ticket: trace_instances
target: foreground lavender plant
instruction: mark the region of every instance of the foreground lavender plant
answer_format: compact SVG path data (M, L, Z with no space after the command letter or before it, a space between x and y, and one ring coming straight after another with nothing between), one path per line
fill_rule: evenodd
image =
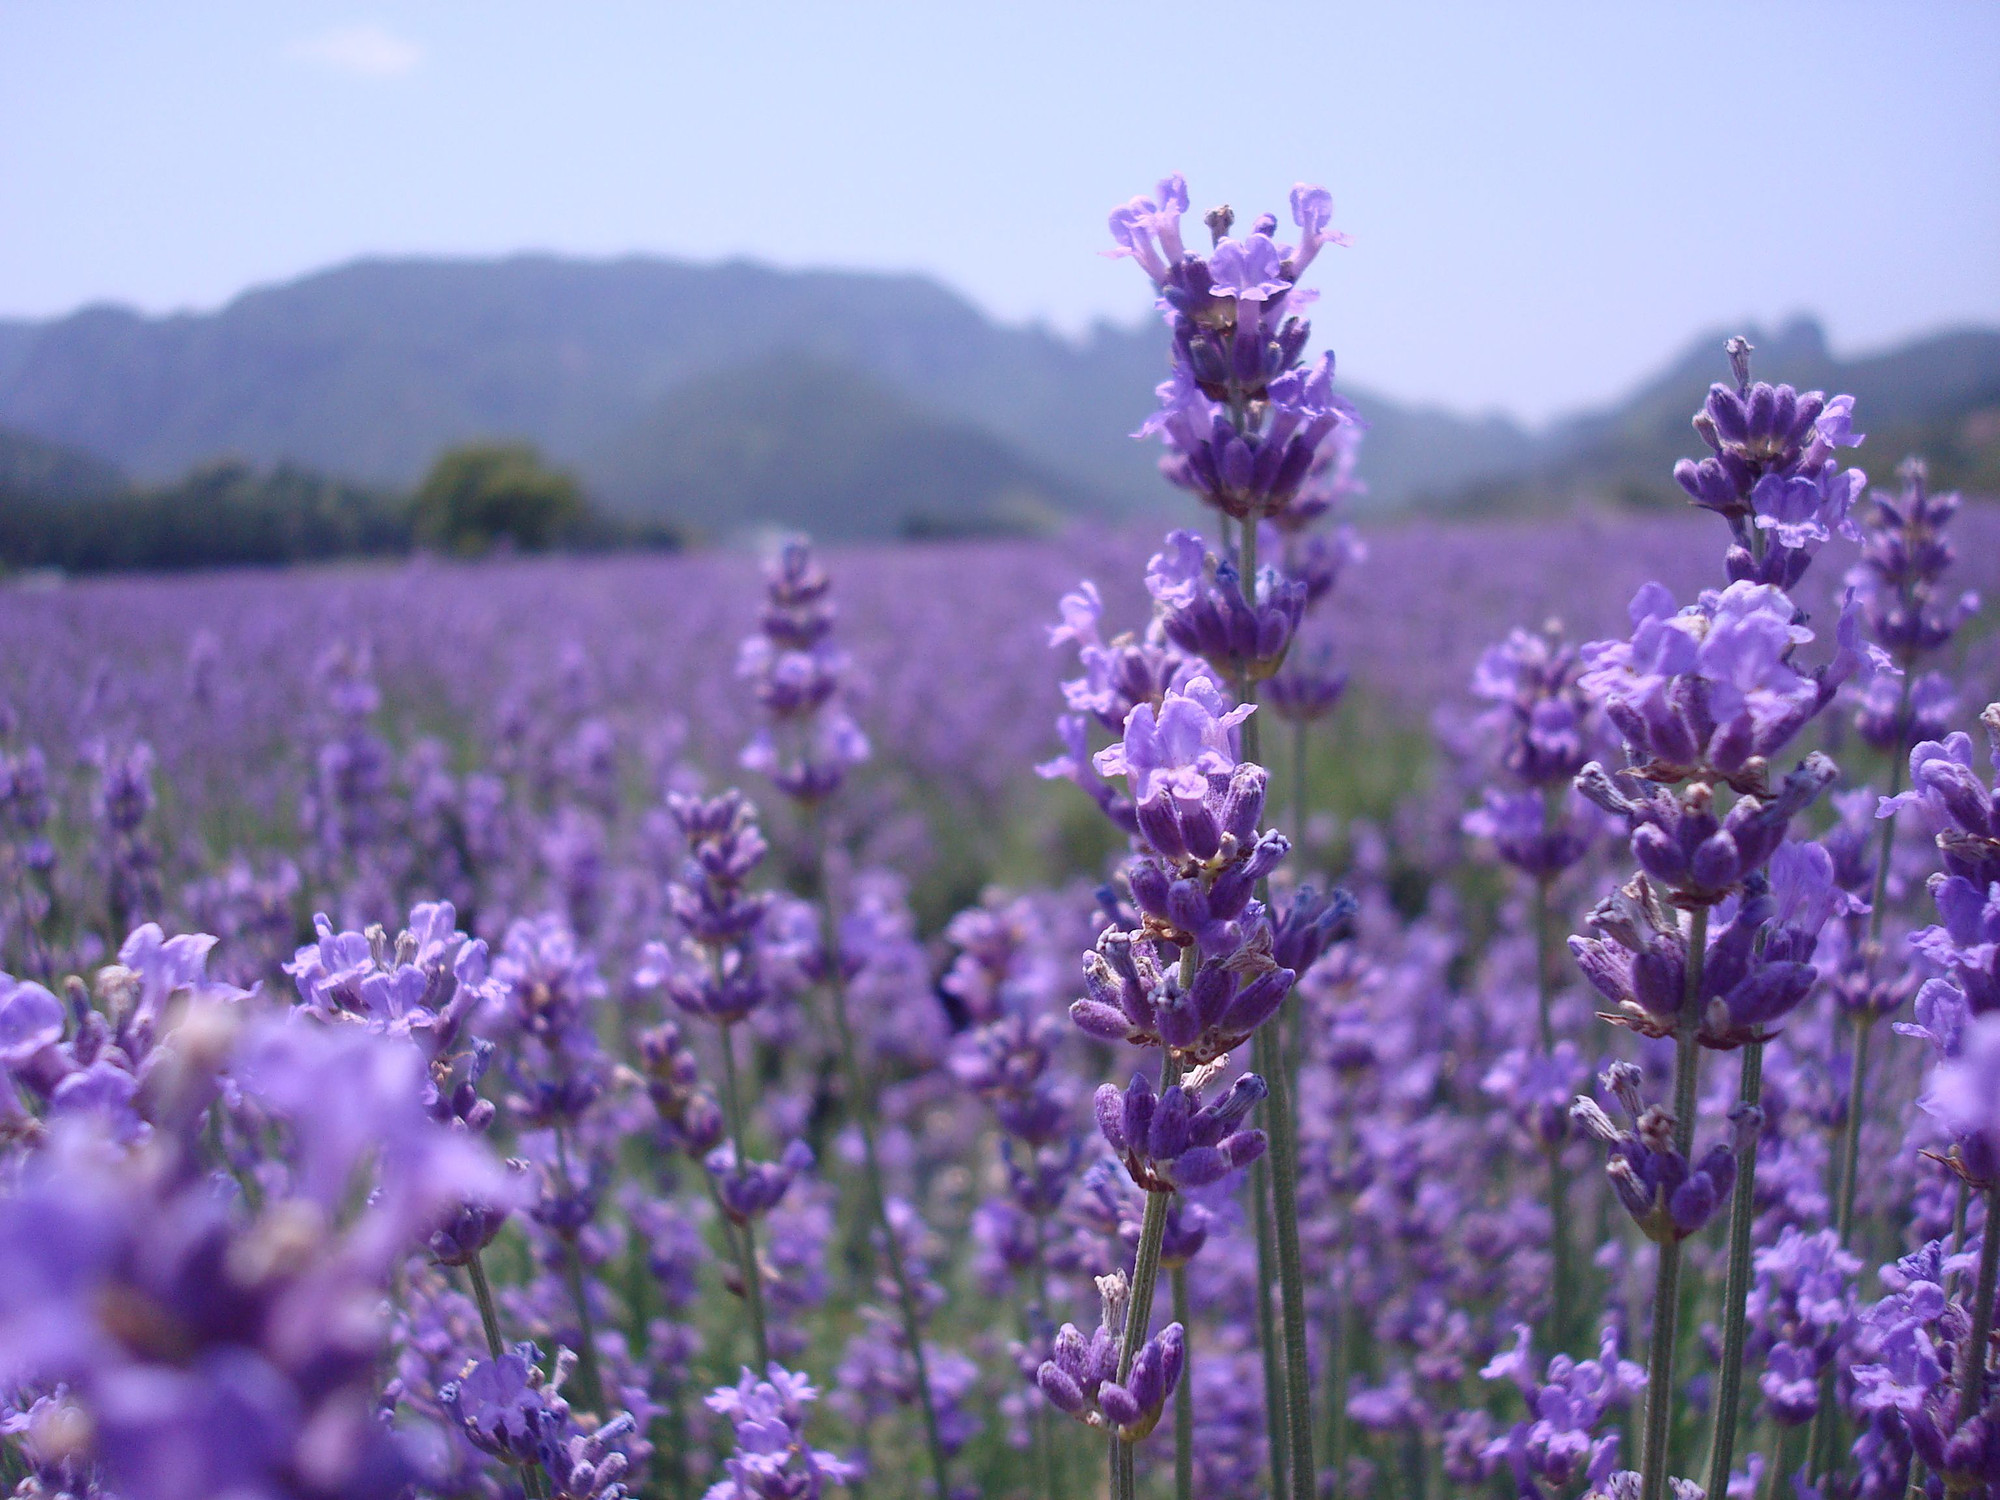
M1071 1007L1075 1023L1093 1036L1161 1048L1158 1090L1140 1075L1124 1093L1107 1084L1097 1098L1100 1129L1147 1198L1115 1369L1122 1385L1146 1342L1172 1195L1182 1186L1205 1185L1263 1156L1264 1136L1233 1128L1267 1092L1267 1080L1246 1074L1220 1103L1203 1106L1201 1090L1230 1052L1275 1016L1296 975L1276 964L1269 914L1251 892L1290 847L1281 834L1259 832L1267 776L1261 767L1234 758L1231 733L1253 710L1227 709L1209 680L1197 676L1181 691L1132 708L1122 740L1095 757L1101 774L1125 778L1143 852L1125 871L1139 925L1107 927L1084 965L1089 995ZM1133 1495L1132 1445L1152 1424L1119 1421L1112 1446L1113 1493L1121 1500Z
M1789 823L1835 777L1832 762L1813 754L1774 788L1769 764L1849 678L1870 671L1881 656L1863 654L1853 604L1842 613L1834 657L1809 677L1794 664L1794 651L1812 637L1784 589L1795 586L1832 530L1852 527L1846 516L1863 480L1857 471L1840 472L1831 450L1860 441L1850 424L1852 401L1750 383L1747 341L1728 345L1737 388L1715 385L1695 425L1716 456L1678 467L1675 475L1697 504L1724 515L1736 540L1725 558L1730 586L1677 613L1668 592L1651 584L1632 601L1632 639L1586 646L1583 684L1626 738L1632 769L1616 778L1593 763L1578 776L1578 789L1628 825L1641 876L1592 919L1630 959L1615 959L1605 942L1572 941L1589 979L1621 1008L1615 1020L1676 1043L1672 1150L1683 1163L1691 1157L1700 1047L1745 1048L1737 1120L1746 1154L1732 1237L1715 1472L1726 1480L1735 1430L1749 1273L1749 1227L1763 1047L1769 1025L1802 1000L1814 977L1789 939L1785 961L1711 976L1710 912L1740 889L1747 892L1732 928L1742 932L1762 875ZM1680 1234L1660 1237L1641 1500L1662 1500L1666 1488L1679 1308ZM1755 922L1735 945L1726 929L1712 955L1725 958L1757 942ZM1811 897L1814 934L1831 910ZM1718 790L1737 794L1726 815L1715 811ZM1830 868L1816 872L1821 894L1831 890ZM1686 934L1669 910L1690 912Z
M1134 258L1156 285L1174 342L1173 376L1159 388L1160 408L1139 433L1159 436L1170 450L1162 472L1239 526L1240 542L1231 561L1200 560L1200 542L1177 534L1149 572L1149 585L1170 613L1169 635L1232 682L1245 704L1254 704L1254 684L1278 671L1305 606L1306 583L1258 566L1259 525L1284 513L1324 461L1322 449L1342 424L1359 422L1352 406L1332 390L1333 355L1301 365L1311 326L1294 311L1310 299L1297 291L1299 279L1325 245L1346 243L1330 226L1333 204L1326 189L1301 183L1291 193L1291 212L1301 236L1296 246L1278 244L1276 217L1261 215L1243 239L1229 238L1236 217L1226 205L1205 215L1213 246L1207 258L1186 251L1179 224L1189 204L1185 182L1176 175L1160 183L1157 200L1137 198L1111 215L1116 254ZM1271 1423L1278 1486L1305 1500L1315 1489L1303 1276L1298 1227L1296 1126L1287 1088L1289 1069L1273 1032L1257 1044L1257 1064L1272 1085L1271 1230L1265 1230L1265 1173L1251 1178L1259 1236L1270 1234L1282 1306L1284 1421ZM1245 730L1245 755L1260 760L1254 720Z

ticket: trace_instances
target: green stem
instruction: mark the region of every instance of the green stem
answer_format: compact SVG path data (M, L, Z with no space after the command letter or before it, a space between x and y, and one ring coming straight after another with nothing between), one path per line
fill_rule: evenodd
M1034 1348L1047 1347L1049 1322L1045 1304L1048 1273L1045 1246L1046 1225L1042 1214L1036 1213L1034 1221L1032 1276L1028 1314ZM1068 1488L1060 1471L1054 1436L1049 1429L1047 1404L1035 1396L1033 1405L1035 1436L1041 1455L1044 1491L1049 1500L1059 1500Z
M466 1263L466 1271L473 1290L489 1352L496 1361L503 1356L503 1348L496 1308L490 1284L485 1273L480 1252L475 1252Z
M1128 1298L1126 1316L1118 1364L1119 1384L1126 1383L1138 1352L1147 1337L1163 1245L1169 1193L1149 1190ZM1114 1500L1136 1500L1135 1446L1114 1436L1112 1444L1112 1491ZM1163 1049L1162 1091L1168 1087L1173 1068L1171 1049Z
M1864 1093L1874 1018L1873 1011L1861 1011L1854 1016L1854 1038L1844 1132L1836 1225L1842 1248L1849 1246L1853 1230Z
M1175 1500L1193 1500L1193 1341L1191 1331L1192 1320L1185 1264L1178 1264L1171 1269L1170 1276L1175 1320L1182 1325L1186 1338L1183 1368L1175 1393Z
M1352 1340L1343 1278L1337 1275L1333 1289L1335 1299L1331 1322L1332 1350L1330 1383L1331 1389L1331 1409L1329 1415L1329 1461L1334 1497L1345 1496L1345 1473L1348 1448L1348 1420L1346 1408L1346 1394L1352 1363Z
M1870 1041L1875 1014L1872 1008L1856 1013L1853 1023L1855 1036L1836 1204L1836 1224L1841 1248L1850 1248L1858 1173L1860 1130ZM1870 992L1886 916L1889 875L1897 817L1893 812L1881 821L1864 957L1865 989ZM1912 655L1905 653L1896 722L1901 723L1908 711L1914 674ZM1902 788L1906 760L1905 747L1899 742L1891 762L1887 797L1894 798Z
M1551 970L1553 942L1553 905L1551 897L1551 879L1544 877L1535 881L1535 955L1539 1034L1543 1053L1553 1055L1556 1039L1553 1021L1553 975Z
M1836 1233L1843 1249L1852 1242L1865 1082L1875 1015L1871 1009L1855 1012L1852 1023L1854 1033L1846 1113L1841 1143L1836 1201ZM1816 1479L1830 1473L1838 1443L1841 1418L1837 1401L1837 1370L1829 1365L1820 1378L1819 1400L1812 1424L1806 1459Z
M840 946L833 884L822 837L821 916L827 976L842 1067L855 1124L862 1141L864 1173L869 1211L882 1236L884 1253L896 1291L902 1326L913 1363L931 1470L938 1500L950 1497L949 1471L929 1378L917 1302L899 1241L889 1222L874 1121L875 1095L862 1067L851 1024Z
M1552 1351L1566 1350L1572 1321L1570 1304L1573 1291L1568 1173L1560 1141L1548 1149L1551 1265L1552 1273L1550 1311L1545 1340ZM1535 881L1535 960L1539 1031L1543 1052L1552 1058L1556 1040L1552 1016L1554 980L1552 969L1553 915L1550 879L1543 877Z
M1257 1267L1257 1284L1254 1289L1262 1370L1272 1491L1275 1496L1289 1493L1289 1460L1280 1337L1273 1302L1277 1278L1268 1154L1252 1164L1250 1175L1250 1211L1254 1223Z
M739 1227L735 1241L756 1359L755 1368L761 1373L769 1367L770 1359L762 1291L762 1270L757 1250L754 1223L747 1218ZM733 1026L726 1025L721 1028L725 1105L738 1172L747 1171L749 1160L746 1150L745 1116L735 1055Z
M1293 720L1291 727L1291 764L1292 776L1290 818L1296 842L1303 849L1305 839L1308 802L1307 748L1308 726L1304 718Z
M475 1252L465 1265L479 1312L485 1339L492 1358L497 1361L503 1356L503 1348L497 1312L490 1284L485 1272L480 1252ZM528 1500L541 1500L542 1492L539 1473L534 1465L523 1464L521 1470L523 1491Z
M1662 1500L1666 1493L1667 1465L1671 1431L1673 1369L1678 1316L1681 1246L1678 1238L1659 1244L1654 1296L1654 1325L1649 1359L1641 1500Z
M1288 1073L1272 1027L1282 1022L1276 1018L1256 1034L1254 1053L1269 1090L1266 1112L1280 1306L1280 1328L1284 1357L1286 1431L1291 1495L1297 1500L1316 1500L1316 1477L1312 1448L1310 1375L1307 1357L1303 1262L1300 1245L1297 1199L1298 1166L1296 1132ZM1253 516L1242 521L1240 559L1246 597L1254 598L1257 573L1257 522ZM1253 712L1241 727L1244 760L1261 764L1259 716ZM1238 687L1244 703L1255 704L1255 683L1246 675ZM1268 901L1268 881L1258 882L1258 897Z
M565 1279L579 1321L579 1347L577 1351L577 1371L583 1403L587 1410L601 1414L605 1412L604 1395L593 1322L588 1300L586 1282L576 1234L561 1235ZM574 1181L570 1169L565 1130L558 1124L554 1132L561 1185L565 1194L574 1193Z
M1673 1378L1680 1309L1681 1241L1669 1225L1666 1240L1658 1245L1641 1480L1641 1500L1666 1500L1674 1400ZM1691 1158L1699 1051L1696 1043L1710 912L1705 905L1692 910L1688 932L1685 989L1676 1027L1674 1146L1684 1158Z
M1751 1131L1738 1161L1731 1208L1728 1263L1724 1295L1724 1332L1716 1419L1709 1471L1708 1494L1725 1495L1733 1457L1740 1405L1742 1370L1746 1332L1746 1301L1752 1266L1752 1227L1755 1214L1754 1191L1759 1132ZM1739 1097L1743 1105L1758 1106L1761 1099L1763 1042L1753 1040L1743 1048Z
M1782 1476L1786 1467L1791 1444L1790 1439L1793 1428L1779 1425L1776 1433L1770 1465L1765 1476L1764 1491L1764 1500L1777 1500L1783 1483Z
M1982 1249L1972 1308L1972 1323L1969 1335L1959 1350L1955 1380L1958 1392L1957 1419L1961 1425L1982 1408L1985 1397L1986 1367L1993 1326L1995 1293L2000 1287L2000 1178L1986 1186L1986 1216L1982 1231ZM1970 1478L1947 1480L1947 1497L1958 1497L1972 1493L1980 1481Z

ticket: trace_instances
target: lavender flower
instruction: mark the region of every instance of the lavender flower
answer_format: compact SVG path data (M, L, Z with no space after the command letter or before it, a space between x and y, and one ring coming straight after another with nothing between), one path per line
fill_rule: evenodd
M1161 292L1160 307L1174 338L1175 374L1159 388L1160 408L1138 434L1160 436L1170 451L1162 473L1232 518L1273 516L1292 502L1319 462L1321 448L1343 421L1356 420L1351 406L1332 391L1332 357L1301 367L1311 327L1293 311L1310 300L1295 284L1323 245L1346 242L1328 229L1332 206L1326 190L1301 184L1292 190L1292 218L1303 233L1296 247L1275 241L1276 219L1262 216L1243 240L1227 238L1234 216L1222 208L1208 218L1216 244L1207 259L1186 251L1179 228L1188 203L1186 185L1177 175L1160 183L1157 200L1139 198L1113 212L1110 231L1120 247L1109 254L1135 258Z
M1276 672L1303 617L1309 588L1304 581L1286 578L1276 568L1261 568L1248 593L1235 561L1218 561L1198 533L1179 529L1167 535L1165 549L1153 556L1145 577L1167 639L1190 656L1204 659L1219 677L1261 680Z
M1622 1206L1648 1236L1664 1244L1686 1238L1705 1225L1728 1194L1735 1178L1735 1149L1719 1143L1693 1165L1674 1145L1674 1116L1660 1106L1646 1106L1639 1090L1640 1072L1635 1066L1619 1063L1603 1075L1602 1085L1616 1096L1634 1122L1632 1128L1617 1127L1594 1100L1579 1096L1572 1109L1578 1126L1611 1148L1607 1174ZM1761 1112L1742 1108L1733 1122L1738 1141L1761 1126Z
M761 1381L746 1368L736 1386L718 1388L707 1400L707 1406L733 1424L736 1447L725 1465L727 1477L707 1490L704 1500L819 1500L832 1487L841 1487L862 1476L859 1466L807 1445L804 1434L807 1409L819 1394L808 1380L772 1363Z
M769 777L786 795L807 803L821 801L839 788L849 767L868 758L870 745L841 702L841 688L851 669L849 658L829 640L836 613L829 597L831 581L802 538L787 541L765 571L767 603L758 633L743 641L737 673L750 682L770 722L758 730L742 753L741 765Z
M1955 549L1943 531L1961 506L1957 493L1931 494L1923 460L1911 457L1898 467L1902 490L1892 498L1876 490L1861 533L1861 556L1846 580L1858 598L1871 638L1901 660L1941 649L1979 605L1979 594L1969 590L1947 600L1941 581L1955 560Z
M1972 741L1968 734L1956 731L1941 742L1925 740L1910 751L1910 789L1893 798L1882 799L1877 817L1887 817L1906 807L1916 806L1934 832L1947 873L1982 891L2000 879L2000 790L1984 787L1973 767ZM1994 768L2000 773L2000 705L1990 705L1981 717L1988 734Z
M1051 1356L1037 1368L1037 1385L1053 1406L1091 1427L1107 1429L1129 1444L1150 1434L1181 1377L1185 1362L1185 1330L1180 1323L1170 1323L1137 1350L1124 1382L1118 1380L1125 1305L1125 1282L1121 1274L1099 1281L1104 1295L1104 1317L1087 1339L1073 1324L1065 1323L1056 1336Z
M1808 676L1792 660L1795 647L1813 639L1788 596L1771 585L1736 582L1720 593L1706 592L1694 606L1678 610L1665 587L1649 583L1635 595L1629 610L1633 631L1629 641L1597 641L1583 646L1580 688L1604 707L1648 777L1665 783L1699 777L1723 780L1752 795L1764 791L1764 767L1832 697L1838 686L1879 659L1879 650L1860 642L1858 614L1851 603L1841 616L1837 651L1829 664Z
M1268 1092L1262 1079L1251 1073L1239 1077L1220 1099L1204 1103L1199 1082L1171 1085L1156 1095L1144 1074L1136 1074L1124 1091L1108 1083L1098 1089L1094 1103L1099 1129L1136 1184L1150 1192L1204 1187L1263 1155L1266 1141L1262 1131L1237 1128L1250 1111Z
M1786 842L1770 855L1771 874L1749 873L1742 893L1718 909L1719 925L1708 932L1702 968L1697 1040L1722 1050L1770 1037L1775 1026L1806 997L1819 975L1811 959L1821 930L1832 915L1852 909L1853 899L1833 884L1831 859L1819 844ZM1687 935L1653 881L1643 873L1592 910L1589 921L1598 938L1572 937L1569 946L1587 980L1618 1009L1607 1018L1656 1038L1674 1034L1686 989Z
M1539 1480L1561 1489L1581 1479L1594 1487L1606 1484L1618 1458L1619 1435L1599 1432L1609 1414L1628 1408L1646 1383L1643 1368L1620 1357L1620 1331L1609 1325L1601 1332L1599 1357L1580 1361L1559 1353L1548 1361L1545 1374L1538 1376L1530 1355L1530 1329L1517 1324L1513 1348L1501 1352L1479 1372L1485 1380L1512 1379L1526 1401L1531 1417L1489 1444L1483 1456L1490 1461L1506 1461L1525 1495Z
M1853 396L1796 392L1791 386L1750 382L1750 344L1739 336L1726 345L1736 387L1714 384L1694 425L1713 455L1700 461L1682 460L1673 473L1694 504L1725 517L1735 540L1725 559L1730 579L1794 588L1820 545L1836 532L1853 540L1858 533L1848 514L1866 482L1860 470L1841 470L1833 451L1858 445L1864 438L1852 429Z
M472 1361L460 1378L439 1389L439 1404L474 1447L518 1467L538 1470L547 1480L553 1500L626 1500L631 1493L621 1481L631 1469L636 1423L631 1414L620 1412L608 1421L585 1428L577 1424L560 1392L574 1359L566 1352L558 1358L551 1379L540 1381L541 1352L533 1343L520 1343L496 1359Z

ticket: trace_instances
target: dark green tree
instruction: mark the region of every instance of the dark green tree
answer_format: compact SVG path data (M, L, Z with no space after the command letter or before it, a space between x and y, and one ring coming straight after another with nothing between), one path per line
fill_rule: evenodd
M587 503L574 477L545 465L535 447L524 443L475 443L447 450L434 461L413 502L415 530L420 542L459 554L479 555L504 542L524 551L541 551L579 536L589 520Z

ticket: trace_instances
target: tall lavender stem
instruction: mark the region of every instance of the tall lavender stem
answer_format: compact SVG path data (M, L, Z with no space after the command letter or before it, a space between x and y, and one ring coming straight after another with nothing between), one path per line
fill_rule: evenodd
M1654 1296L1652 1340L1649 1356L1645 1431L1641 1475L1641 1500L1665 1500L1672 1429L1674 1367L1679 1318L1681 1243L1671 1232L1659 1244ZM1686 986L1675 1032L1675 1148L1685 1160L1690 1156L1695 1120L1698 1050L1696 1039L1710 909L1698 905L1691 912L1687 946Z
M1961 1428L1980 1410L1985 1398L1986 1366L1993 1326L1995 1294L2000 1288L2000 1178L1986 1186L1986 1217L1982 1232L1982 1249L1972 1308L1972 1326L1959 1350L1955 1380L1958 1392L1957 1419ZM1947 1481L1947 1497L1970 1495L1979 1485L1978 1479L1969 1473L1964 1477Z
M561 1236L565 1280L578 1318L579 1340L577 1371L581 1394L588 1410L602 1414L606 1408L592 1315L589 1306L586 1282L576 1236L571 1233ZM561 1182L565 1194L574 1192L564 1127L556 1125L555 1137Z
M1118 1364L1119 1383L1128 1381L1140 1347L1146 1342L1156 1288L1167 1217L1169 1193L1149 1190L1137 1249ZM1112 1493L1115 1500L1136 1500L1135 1445L1112 1438ZM1161 1092L1177 1081L1178 1067L1171 1048L1162 1048Z
M1571 1281L1568 1171L1562 1156L1562 1141L1548 1147L1551 1265L1552 1277L1548 1343L1553 1350L1565 1349L1571 1324ZM1555 1038L1552 1014L1552 976L1553 920L1550 878L1542 877L1535 882L1535 958L1540 1042L1545 1055L1554 1056Z
M1175 1500L1193 1500L1193 1351L1190 1343L1175 1392ZM1172 1267L1170 1276L1175 1320L1185 1328L1192 1327L1192 1315L1187 1283L1187 1268L1183 1263Z
M1731 1208L1728 1261L1724 1295L1724 1336L1718 1387L1717 1415L1709 1469L1708 1493L1719 1496L1727 1492L1739 1414L1746 1325L1746 1303L1752 1267L1752 1236L1758 1132L1752 1130L1739 1154ZM1753 1109L1760 1105L1764 1043L1753 1040L1743 1048L1739 1102Z
M762 1273L756 1244L754 1220L746 1214L733 1239L736 1246L758 1371L765 1369L770 1362L763 1298ZM743 1170L748 1162L744 1116L734 1045L734 1025L720 1027L723 1061L724 1099L738 1170Z
M1297 1208L1297 1138L1288 1074L1278 1041L1278 1027L1266 1027L1257 1032L1253 1046L1257 1065L1271 1089L1268 1110L1274 1236L1280 1296L1280 1329L1284 1354L1285 1422L1291 1494L1298 1500L1316 1500L1316 1474L1312 1454L1310 1379L1306 1345L1304 1281ZM1240 569L1247 590L1255 592L1257 572L1257 523L1249 517L1241 525ZM1241 726L1244 759L1261 762L1258 717L1253 713ZM1243 702L1255 703L1255 683L1246 674L1239 686ZM1268 881L1259 880L1259 898L1268 896Z
M860 1061L849 1014L846 980L842 966L834 885L824 835L814 820L821 854L821 918L826 974L844 1080L863 1148L864 1176L869 1212L883 1238L884 1251L896 1289L899 1313L913 1363L930 1462L938 1500L948 1500L951 1494L947 1463L928 1372L916 1299L899 1241L889 1221L874 1122L875 1096Z

